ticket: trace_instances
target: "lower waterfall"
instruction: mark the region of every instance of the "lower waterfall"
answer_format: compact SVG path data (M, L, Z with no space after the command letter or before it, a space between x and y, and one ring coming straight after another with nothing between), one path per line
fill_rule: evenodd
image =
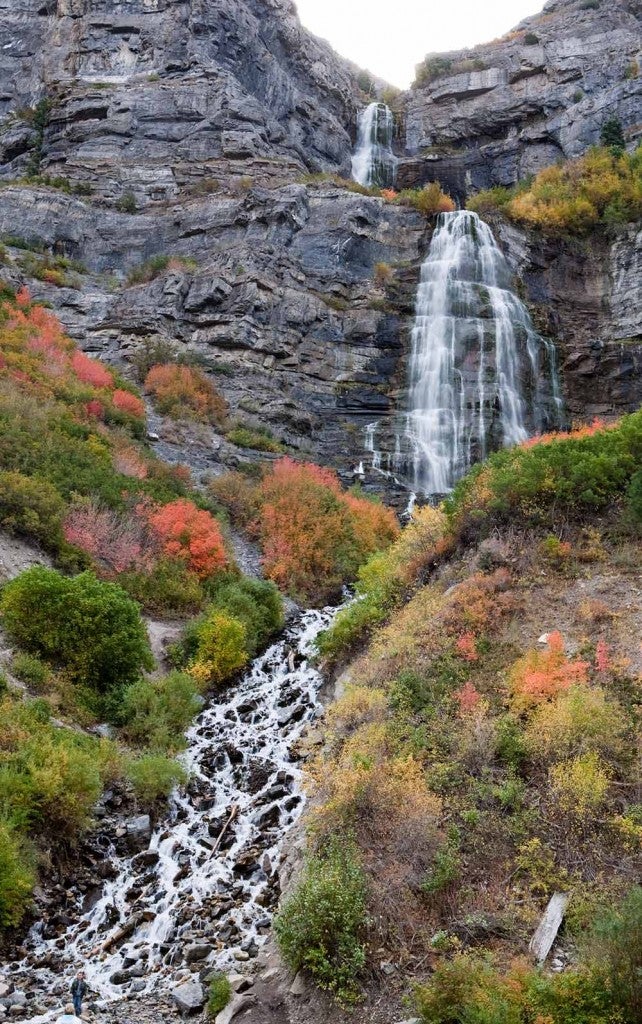
M527 309L512 289L511 271L488 225L471 211L440 214L421 276L417 297L410 366L408 412L400 437L402 470L420 495L446 494L471 465L499 447L517 444L536 434L562 426L563 413L553 344L536 333Z
M59 995L62 1004L72 976L82 966L92 993L106 1001L155 989L184 965L184 947L200 931L213 949L202 965L225 969L237 966L237 950L257 950L266 939L278 894L278 872L285 853L284 840L303 810L302 775L293 750L305 729L321 713L318 697L323 678L308 662L317 633L328 626L337 609L306 612L286 631L283 638L257 659L238 685L211 702L187 734L188 748L182 758L191 778L185 790L173 795L169 815L157 827L146 852L119 858L113 849L106 854L115 869L96 902L85 912L79 893L77 914L66 930L49 939L36 924L25 943L27 957L11 966L12 981Z

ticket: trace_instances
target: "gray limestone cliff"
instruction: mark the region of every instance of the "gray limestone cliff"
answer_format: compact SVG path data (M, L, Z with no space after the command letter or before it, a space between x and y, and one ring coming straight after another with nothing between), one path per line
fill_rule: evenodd
M284 0L0 0L0 237L7 250L0 274L14 286L26 282L37 299L48 301L83 348L125 366L141 344L167 342L202 359L239 420L249 426L266 426L294 452L335 465L347 479L365 455L365 427L376 420L383 450L393 445L392 419L404 409L407 359L419 268L430 242L431 224L416 211L318 179L320 172L348 176L358 110L365 102L354 67L301 27L293 3ZM640 4L634 0L556 0L501 41L429 62L423 81L397 101L400 184L439 180L459 198L475 188L513 180L595 142L607 114L620 117L630 146L640 136ZM642 403L640 238L635 226L585 242L554 243L499 223L494 226L542 330L558 344L565 396L571 417L626 411ZM199 458L202 466L252 457L220 438L209 438ZM154 280L131 283L137 267L158 258L176 257ZM57 258L74 263L55 284L42 280L38 265ZM367 485L389 484L370 472Z

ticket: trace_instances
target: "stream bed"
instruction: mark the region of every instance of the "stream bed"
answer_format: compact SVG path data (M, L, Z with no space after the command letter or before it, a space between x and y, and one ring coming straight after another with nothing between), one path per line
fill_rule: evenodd
M237 969L255 957L268 935L279 892L279 869L287 850L287 837L303 809L302 774L296 755L297 741L322 711L318 698L323 678L309 662L316 636L332 621L336 608L303 612L278 641L254 661L240 683L207 706L187 734L188 746L181 758L190 776L187 786L171 798L169 812L153 831L148 847L132 855L121 856L112 845L105 852L111 876L89 908L78 901L78 915L55 938L45 937L37 923L27 937L27 957L11 966L11 982L26 991L31 1006L58 1007L76 970L84 968L92 996L108 1001L171 986L184 969Z

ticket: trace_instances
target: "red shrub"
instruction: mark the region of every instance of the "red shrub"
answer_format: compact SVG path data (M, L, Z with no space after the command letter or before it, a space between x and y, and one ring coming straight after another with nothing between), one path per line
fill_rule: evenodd
M476 646L476 640L473 633L468 632L459 637L456 642L456 650L460 657L467 661L472 662L477 661L479 657Z
M85 404L85 409L89 417L100 420L103 419L105 410L103 405L98 399L93 399L86 403Z
M127 391L121 389L117 389L113 392L112 399L115 408L124 413L140 419L145 417L145 409L143 401L135 395Z
M165 506L147 510L148 520L161 541L164 552L168 556L184 560L188 568L202 578L210 576L225 566L227 559L223 539L219 525L209 512L199 509L188 499L178 499Z
M472 682L467 681L462 687L454 692L453 696L459 705L459 712L462 717L471 713L477 708L481 700L481 696Z
M111 374L101 363L96 360L92 359L80 351L75 351L71 359L71 366L77 378L82 382L97 388L112 388L114 382Z

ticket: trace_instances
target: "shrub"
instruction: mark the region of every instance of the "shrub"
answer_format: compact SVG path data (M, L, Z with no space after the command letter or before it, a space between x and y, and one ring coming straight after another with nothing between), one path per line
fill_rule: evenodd
M116 201L116 209L120 212L131 214L135 214L137 211L137 204L135 196L132 191L127 191Z
M610 117L602 126L600 133L600 140L602 144L608 148L615 157L620 156L624 153L625 147L625 141L621 121L616 117Z
M444 192L438 182L431 182L419 189L406 189L400 191L395 201L400 205L410 206L427 217L432 217L438 214L452 212L456 209L456 205L450 196Z
M222 578L212 589L212 607L235 618L244 625L246 633L246 649L249 657L253 657L266 645L268 641L284 624L283 599L273 582L247 577L226 580Z
M210 1017L216 1017L228 1004L232 995L232 990L230 982L227 976L222 973L218 972L210 979L209 988L207 1010Z
M213 611L199 627L196 659L190 670L195 679L203 686L213 683L219 684L227 680L242 668L248 661L246 629L242 622L222 611Z
M223 425L227 417L227 403L211 383L203 371L195 367L172 363L152 367L145 378L144 387L145 391L152 395L155 405L161 413L179 419L186 419Z
M141 603L148 611L160 614L172 613L182 615L196 612L202 608L205 599L205 595L198 575L187 569L185 562L162 556L150 571L134 571L119 575L118 582L133 598Z
M26 536L35 539L51 550L58 548L62 539L61 522L64 505L61 496L54 486L46 481L35 477L28 477L16 472L0 472L0 526L9 532Z
M245 528L257 518L260 507L258 485L241 473L232 471L224 473L210 481L208 488L213 498L229 512L232 523Z
M541 170L529 186L517 189L504 208L509 217L551 233L584 233L599 225L624 223L638 219L642 212L642 147L632 154L626 154L619 142L622 133L613 128L608 128L609 137L619 141L609 144L609 148L594 148L581 158Z
M553 798L562 811L568 813L581 820L590 814L594 815L604 804L610 783L610 776L603 763L595 752L590 752L570 760L561 762L549 770L549 785Z
M209 512L197 508L195 504L187 499L180 498L161 507L149 509L147 515L149 523L158 536L167 557L183 560L188 569L202 579L206 578L226 567L227 557L223 539L219 525Z
M31 895L36 879L33 863L34 859L25 841L7 820L0 816L0 927L15 927L19 925L31 901Z
M71 360L71 366L78 380L95 388L112 388L114 385L114 379L110 371L105 368L98 360L89 357L82 352L77 351L73 353Z
M560 633L554 632L549 635L545 650L532 650L517 661L510 672L509 683L512 692L514 705L518 708L527 708L553 697L573 684L587 682L588 662L572 661L566 657L563 638Z
M15 655L12 662L12 669L14 674L17 678L38 690L43 689L49 681L51 677L51 672L48 666L37 657L23 652Z
M100 506L97 502L86 500L72 505L66 516L63 528L65 540L88 554L104 575L111 576L130 571L151 571L156 560L157 552L150 529L142 516L129 512L122 513Z
M608 697L604 689L598 686L588 686L580 682L575 682L568 688L560 692L554 700L543 704L536 709L525 732L525 740L531 755L549 758L563 758L594 752L609 756L617 756L622 750L622 741L626 726L626 720L621 707L616 701Z
M297 888L284 902L275 920L274 927L281 952L285 961L292 970L308 969L320 987L332 992L341 1003L351 1005L359 996L358 980L366 962L366 949L363 936L366 924L366 895L365 878L354 844L349 840L332 837L319 853L309 856Z
M62 666L75 681L91 686L102 693L135 680L143 668L151 668L153 663L145 629L137 606L119 586L100 581L88 571L70 580L55 571L36 566L26 571L6 585L0 597L0 610L5 628L14 641L31 653L36 653L52 664Z
M642 887L634 886L618 906L604 908L588 933L580 942L584 961L591 965L595 974L608 993L610 1000L621 1012L624 1024L634 1024L642 1019Z
M156 679L140 679L125 690L117 707L117 722L124 725L124 735L132 742L159 751L178 751L185 746L184 732L200 709L202 703L193 679L188 674L175 671Z
M239 447L260 451L274 453L279 453L284 451L283 445L279 442L266 430L258 430L239 425L227 432L227 440Z
M536 34L531 32L527 32L524 36L523 41L525 45L537 45L539 42L539 38Z
M642 522L642 470L640 470L632 476L627 493L627 504L633 518L638 522Z
M317 640L317 646L320 653L331 661L342 657L360 640L385 619L426 567L437 558L445 542L446 518L441 510L427 507L415 510L412 520L387 551L376 553L359 569L356 587L356 598L337 614L330 629L321 633Z
M135 418L140 419L145 418L145 409L144 404L141 399L131 392L120 389L115 389L112 395L112 401L115 408L119 411Z
M150 804L162 798L168 798L175 786L185 782L187 777L185 771L177 761L159 754L149 754L129 763L126 769L126 774L134 789L137 798L146 804Z
M626 492L633 476L642 464L642 413L638 412L625 417L609 429L599 422L568 434L555 434L533 439L524 445L493 453L485 463L476 467L458 483L446 504L446 510L452 527L458 535L477 534L492 521L505 522L520 517L522 521L544 525L554 529L568 518L604 507Z
M331 470L285 458L278 461L260 485L261 512L257 526L262 545L264 566L268 576L293 596L319 605L338 594L343 583L353 578L360 564L374 551L388 546L399 531L394 515L388 510L342 492L337 475Z

